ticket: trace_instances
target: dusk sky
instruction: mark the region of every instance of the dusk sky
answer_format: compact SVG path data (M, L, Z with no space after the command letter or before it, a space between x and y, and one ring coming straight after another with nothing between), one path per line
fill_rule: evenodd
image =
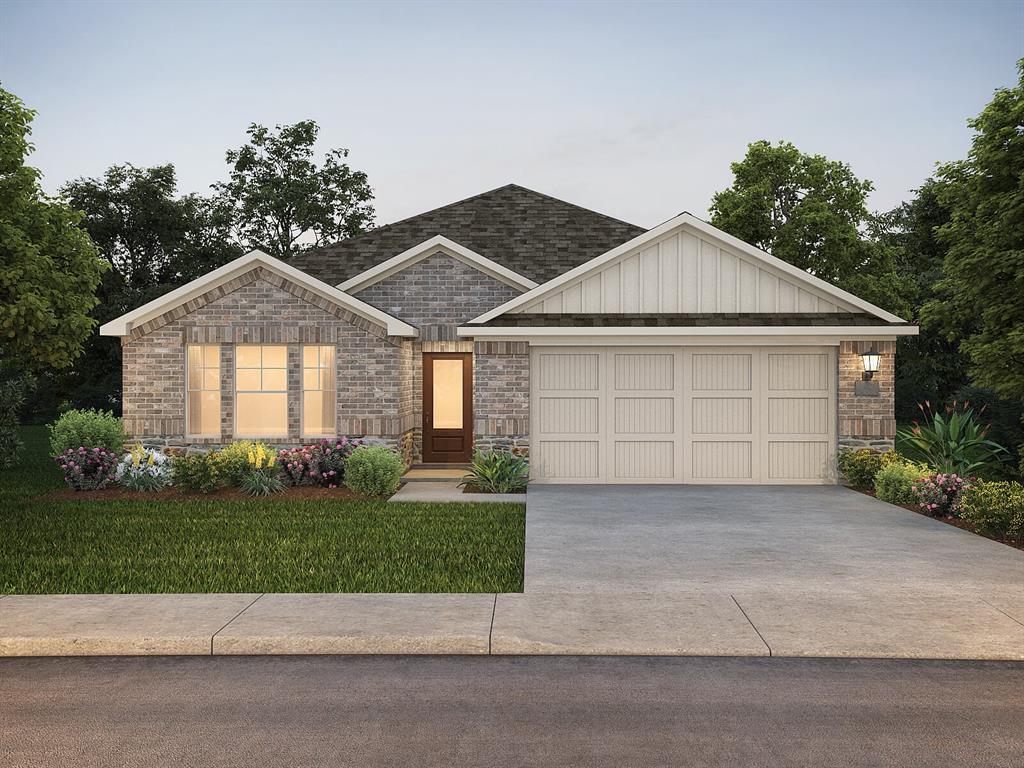
M99 176L111 163L175 164L182 191L208 192L210 183L226 178L225 150L243 144L248 123L279 124L312 118L321 125L320 148L348 147L350 164L369 173L381 224L512 182L648 227L685 210L704 216L714 192L730 184L729 163L741 158L750 141L788 139L802 150L849 162L857 175L875 182L871 208L885 211L907 198L938 162L964 157L972 134L965 123L989 101L994 89L1015 83L1015 61L1024 54L1024 2L868 3L196 3L0 2L0 83L38 111L31 164L42 169L48 192L77 176Z

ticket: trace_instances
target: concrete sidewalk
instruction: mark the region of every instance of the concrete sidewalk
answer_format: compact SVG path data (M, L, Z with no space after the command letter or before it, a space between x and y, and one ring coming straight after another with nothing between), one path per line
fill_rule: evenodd
M0 597L0 656L102 655L359 654L538 654L841 657L1024 660L1024 589L982 595L951 590L875 590L851 592L806 589L663 593L389 594L23 595Z

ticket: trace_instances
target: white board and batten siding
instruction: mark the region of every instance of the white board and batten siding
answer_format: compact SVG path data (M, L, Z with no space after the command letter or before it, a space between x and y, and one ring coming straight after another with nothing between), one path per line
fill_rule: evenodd
M697 348L535 347L532 351L532 480L538 482L611 483L835 483L836 442L836 361L833 347L701 347Z
M513 313L742 313L856 312L860 310L790 275L711 240L687 226L683 225L653 242L646 243L593 271L580 276L527 304L508 310Z

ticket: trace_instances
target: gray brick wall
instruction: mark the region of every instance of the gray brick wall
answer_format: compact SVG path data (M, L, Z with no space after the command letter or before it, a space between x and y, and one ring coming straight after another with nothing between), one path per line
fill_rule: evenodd
M419 328L421 341L458 340L455 331L457 326L519 295L522 291L507 285L440 251L354 294L360 299Z
M288 345L289 442L300 442L300 352L302 343L335 345L337 354L337 434L375 437L402 448L410 455L413 408L409 388L412 378L412 341L387 336L385 329L336 306L269 271L258 268L132 331L123 341L124 421L128 432L138 438L167 438L178 444L185 444L185 345L191 343L216 343L221 345L221 437L190 440L197 445L230 442L233 438L234 402L234 345L245 343L272 343Z
M530 361L528 342L477 341L474 346L474 441L477 448L503 448L527 455L529 451L530 383Z

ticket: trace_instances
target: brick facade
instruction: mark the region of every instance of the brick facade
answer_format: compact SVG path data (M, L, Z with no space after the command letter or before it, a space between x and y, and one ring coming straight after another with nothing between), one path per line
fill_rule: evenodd
M476 446L483 449L494 448L513 450L526 456L529 452L530 384L530 355L528 342L490 341L477 341L474 347L474 441Z
M497 280L469 265L442 252L437 252L355 293L356 297L418 328L421 341L457 341L456 329L458 325L518 296L522 291Z
M895 432L894 399L895 341L842 341L839 346L838 363L838 434L840 450L867 447L892 449ZM878 395L858 395L855 391L856 384L863 379L863 362L860 355L873 349L880 354L880 370L871 379L878 384Z
M362 436L398 447L410 458L413 408L409 390L413 366L411 341L387 336L385 329L316 295L267 270L259 267L133 330L123 341L124 423L130 435L151 442L158 438L172 445L204 446L228 443L234 439L235 344L282 344L288 346L288 443L301 443L301 345L328 344L336 348L337 434ZM217 438L186 437L185 410L185 348L187 344L219 344L221 369L221 435Z

